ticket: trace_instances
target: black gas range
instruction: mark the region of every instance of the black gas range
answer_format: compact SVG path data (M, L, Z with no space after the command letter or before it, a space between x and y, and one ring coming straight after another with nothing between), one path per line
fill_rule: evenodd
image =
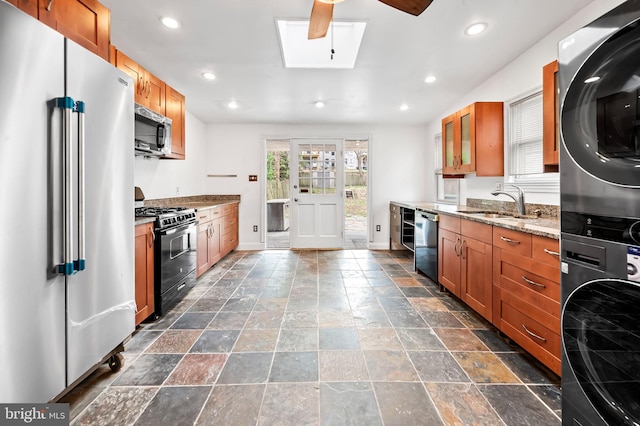
M182 207L141 207L135 209L135 217L155 217L155 280L154 291L155 315L160 316L164 314L181 300L195 284L196 280L195 276L197 259L196 254L196 214L194 209Z

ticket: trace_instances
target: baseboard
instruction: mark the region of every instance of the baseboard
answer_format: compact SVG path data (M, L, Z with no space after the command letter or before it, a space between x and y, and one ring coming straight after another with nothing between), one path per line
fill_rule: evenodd
M377 243L369 242L369 246L368 249L373 250L389 250L389 243L387 242L383 242Z
M265 248L265 243L255 242L257 243L239 243L238 247L234 250L243 251L257 251L264 250Z

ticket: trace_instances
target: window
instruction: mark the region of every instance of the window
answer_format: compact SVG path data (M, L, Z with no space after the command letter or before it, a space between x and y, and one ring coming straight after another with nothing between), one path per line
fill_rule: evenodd
M455 178L447 179L444 178L442 172L442 147L442 133L436 134L434 139L435 143L435 165L436 197L438 202L457 203L459 192L459 179Z
M541 91L509 103L509 112L508 175L505 180L511 183L516 183L535 192L559 192L559 173L543 173L543 118L542 93Z

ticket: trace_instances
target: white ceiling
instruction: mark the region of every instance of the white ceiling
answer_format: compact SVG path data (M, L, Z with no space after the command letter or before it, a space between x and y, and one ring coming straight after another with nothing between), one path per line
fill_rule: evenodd
M592 0L436 0L418 17L403 13L375 0L347 0L334 6L334 20L367 20L367 25L355 69L284 69L275 22L276 18L308 18L313 0L101 0L111 11L111 43L187 97L187 110L206 123L374 123L405 124L428 123L465 94L495 73ZM462 31L475 20L489 23L488 30L476 37L466 37ZM175 17L183 24L179 30L170 30L161 26L159 18L168 15ZM203 71L212 71L218 77L213 81L206 81L200 76ZM227 110L226 103L233 99L241 105L238 110ZM427 85L424 79L431 73L439 80ZM323 110L313 106L318 98L326 101ZM408 111L399 111L404 102L410 107Z

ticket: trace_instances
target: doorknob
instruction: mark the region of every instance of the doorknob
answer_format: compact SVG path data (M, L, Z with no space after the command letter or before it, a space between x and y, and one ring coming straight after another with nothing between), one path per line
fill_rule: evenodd
M298 198L294 198L294 201L297 202L298 202Z
M297 187L299 186L294 184L293 187L295 189L299 188Z

